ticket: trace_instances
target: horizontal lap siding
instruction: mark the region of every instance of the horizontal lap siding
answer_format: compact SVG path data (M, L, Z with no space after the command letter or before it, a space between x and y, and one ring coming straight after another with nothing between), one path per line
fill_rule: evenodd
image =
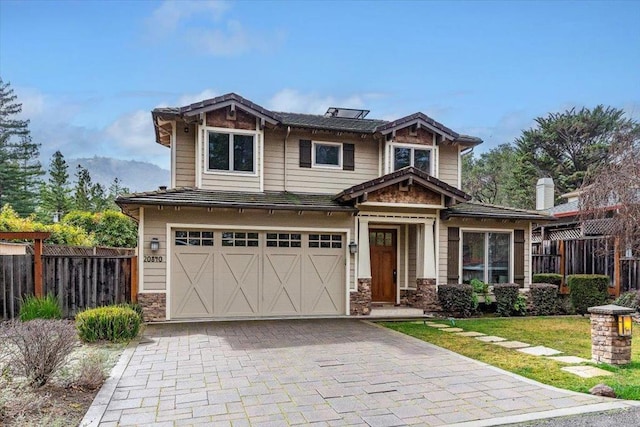
M458 227L462 229L476 229L480 230L485 229L503 230L508 231L516 229L520 229L525 230L524 259L524 266L525 286L529 287L530 281L530 223L522 221L504 223L496 220L468 220L462 221L458 219L453 219L449 221L440 221L439 242L439 257L438 284L447 284L447 254L448 236L447 227ZM462 245L462 240L459 244Z
M184 131L184 124L178 124L176 132L176 164L175 187L195 187L195 140L196 130L193 125L188 128L190 132L186 133Z
M281 132L276 133L269 133L265 136L264 163L264 191L284 191L284 139L287 133ZM297 142L289 139L286 145L291 149L294 144L297 145Z
M210 190L229 191L260 192L261 155L260 150L262 135L259 135L258 138L256 154L256 175L237 173L226 173L206 172L208 164L208 160L206 156L207 151L206 146L206 140L202 145L202 152L200 157L202 160L202 183L201 188Z
M459 159L458 146L454 145L441 144L438 149L439 155L438 168L439 166L439 179L459 189L458 174L458 163Z
M415 224L408 225L409 231L409 251L408 255L409 259L408 270L408 281L409 279L408 288L415 288L417 284L417 227Z
M167 247L172 241L167 241L166 228L168 223L188 224L193 227L222 224L232 226L255 226L257 230L261 227L281 227L283 232L292 227L317 228L343 228L351 230L351 241L354 237L354 220L350 214L341 214L335 213L329 217L324 213L314 213L306 212L302 215L298 215L297 212L276 212L271 215L264 211L246 211L240 214L237 210L216 210L208 213L206 209L190 208L183 208L177 211L172 208L167 208L160 210L153 208L147 208L144 212L144 243L140 257L140 264L144 268L143 291L166 290ZM148 250L151 239L155 237L160 241L160 248L156 253L152 253ZM144 255L161 256L164 261L160 263L144 262ZM351 265L350 281L353 281L353 255ZM345 251L349 242L344 241ZM215 245L221 244L216 240Z
M287 162L287 191L295 192L322 193L336 194L343 190L352 186L378 177L378 143L370 137L363 139L358 136L321 136L299 132L292 132L288 139ZM346 171L341 169L313 168L301 168L299 164L299 139L310 139L314 141L339 142L355 144L355 164L354 171Z

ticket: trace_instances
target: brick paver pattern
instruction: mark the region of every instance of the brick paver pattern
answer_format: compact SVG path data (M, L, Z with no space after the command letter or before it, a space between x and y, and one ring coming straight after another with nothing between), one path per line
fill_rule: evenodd
M602 398L564 392L535 385L415 339L356 320L338 319L334 320L310 320L198 323L151 325L146 328L144 340L137 347L121 379L101 421L102 426L148 425L169 426L193 425L272 426L293 425L362 426L441 425L571 407L603 402Z

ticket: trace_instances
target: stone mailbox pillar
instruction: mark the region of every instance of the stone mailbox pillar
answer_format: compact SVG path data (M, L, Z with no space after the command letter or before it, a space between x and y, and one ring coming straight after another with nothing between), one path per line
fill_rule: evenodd
M603 306L591 307L587 309L591 315L592 358L594 362L605 363L615 365L621 365L630 363L631 359L631 336L621 336L619 333L618 316L630 315L636 311L629 308L613 305L605 305Z

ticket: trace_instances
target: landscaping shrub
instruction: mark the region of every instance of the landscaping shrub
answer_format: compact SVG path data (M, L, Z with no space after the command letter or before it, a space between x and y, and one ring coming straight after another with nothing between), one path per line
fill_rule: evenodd
M625 307L632 308L638 311L640 307L640 292L636 291L630 291L622 294L613 302L613 304Z
M520 285L511 283L505 283L503 284L495 284L493 290L496 300L496 315L509 317L515 309L516 304L518 301L519 291ZM526 308L526 301L525 306Z
M589 307L601 305L607 301L608 295L607 291L610 281L609 276L605 275L571 275L567 277L567 284L569 287L571 300L575 309L578 314L586 314Z
M543 283L556 285L558 288L561 286L563 277L562 275L554 273L539 273L537 274L533 274L532 279L532 283Z
M30 379L30 385L37 387L45 385L53 373L63 366L72 350L77 346L77 335L72 323L62 320L35 319L27 322L16 320L0 324L0 352L7 352L11 368Z
M77 367L77 372L68 386L85 390L96 390L103 384L106 377L104 367L105 359L99 355L94 354L89 357L82 359Z
M468 317L474 312L477 305L477 299L474 304L474 294L472 285L460 284L444 284L438 286L438 299L444 311L450 314L463 317Z
M476 278L475 278L470 281L470 285L473 287L473 291L478 294L486 294L488 291L488 284L487 284L480 280Z
M571 315L575 314L576 312L569 295L557 295L557 304L556 309L558 314Z
M141 321L139 314L129 307L115 306L106 306L97 308L85 310L76 316L76 325L80 338L86 342L94 342L100 340L105 340L115 342L128 340L136 337L140 329Z
M141 323L145 322L144 321L143 314L143 310L141 305L137 303L124 303L117 305L120 307L129 308L136 312L139 315Z
M557 296L558 288L555 284L541 283L532 283L530 286L530 298L532 314L537 316L550 315L556 313L557 303Z
M31 295L27 296L22 302L19 314L20 320L25 321L36 319L62 319L62 311L58 300L53 294L48 294L47 296L39 298Z

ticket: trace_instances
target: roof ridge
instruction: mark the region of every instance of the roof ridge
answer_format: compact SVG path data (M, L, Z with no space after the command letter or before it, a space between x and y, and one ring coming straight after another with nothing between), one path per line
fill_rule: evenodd
M471 200L470 201L464 202L463 203L475 204L477 205L489 207L497 208L514 211L514 212L535 213L540 213L540 211L519 208L515 208L513 207L500 205L487 203Z

